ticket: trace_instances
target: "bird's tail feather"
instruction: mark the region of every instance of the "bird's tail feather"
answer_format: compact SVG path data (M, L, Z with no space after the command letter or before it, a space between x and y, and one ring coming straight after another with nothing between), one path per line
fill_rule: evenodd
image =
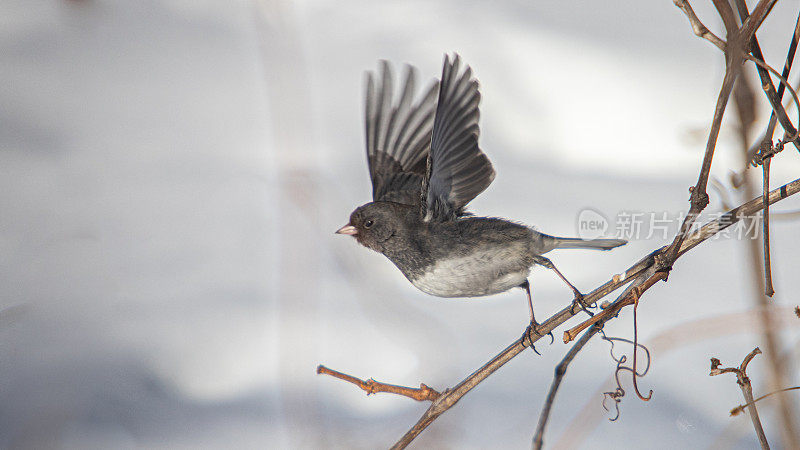
M626 244L628 241L621 239L595 239L587 240L576 238L553 237L554 241L554 248L563 249L577 248L586 249L609 250Z

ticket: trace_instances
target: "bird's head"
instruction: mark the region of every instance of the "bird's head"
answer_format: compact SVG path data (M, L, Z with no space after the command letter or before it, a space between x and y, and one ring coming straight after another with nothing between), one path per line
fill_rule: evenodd
M386 244L391 239L401 233L402 229L405 225L405 213L403 205L389 202L371 202L357 208L351 215L348 223L335 233L353 236L361 245L379 252L383 253Z

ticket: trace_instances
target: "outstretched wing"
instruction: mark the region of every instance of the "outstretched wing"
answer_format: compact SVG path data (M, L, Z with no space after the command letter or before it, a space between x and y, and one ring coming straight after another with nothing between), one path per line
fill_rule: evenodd
M489 186L495 176L495 172L490 161L478 146L479 130L479 110L480 94L477 80L473 79L469 65L459 77L460 56L456 55L453 60L445 56L437 109L434 120L431 149L428 165L427 185L425 189L424 217L426 221L440 221L451 220L464 214L464 207L474 198Z
M380 78L376 85L374 74L370 72L367 77L365 117L366 133L366 145L369 169L373 187L373 201L391 201L411 205L420 205L422 187L426 171L426 161L429 153L436 102L438 83L434 83L417 103L412 103L415 89L416 70L410 66L406 66L406 75L399 101L393 105L393 77L390 65L382 60Z

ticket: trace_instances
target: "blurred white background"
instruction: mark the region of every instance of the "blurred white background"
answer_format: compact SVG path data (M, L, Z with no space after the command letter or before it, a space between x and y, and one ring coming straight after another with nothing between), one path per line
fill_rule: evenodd
M240 1L7 1L0 5L0 314L0 448L388 448L428 406L388 394L367 397L355 387L314 373L318 363L365 378L408 385L452 386L522 334L528 318L523 291L470 300L432 298L414 289L385 258L333 233L371 193L362 142L363 78L382 59L416 65L425 81L438 76L444 53L456 51L472 66L483 88L481 145L499 172L494 184L470 205L477 214L510 217L552 234L575 235L577 213L588 206L612 218L620 211L685 211L689 186L695 182L724 67L720 51L693 35L685 17L671 2L512 1L494 2ZM602 392L612 389L613 364L604 341L591 342L573 363L559 393L544 442L552 448L751 448L757 444L747 416L728 417L728 410L743 401L733 377L708 377L710 356L735 366L762 338L747 312L755 305L748 243L732 239L708 242L678 262L668 282L650 290L639 307L639 339L653 350L652 370L639 386L656 391L650 403L640 402L629 388L617 423L601 408ZM421 448L528 448L555 366L566 350L558 330L555 345L538 344L543 357L527 352L509 363L433 424L415 443ZM548 256L585 292L668 241L657 236L608 252L560 252ZM787 309L799 301L797 223L775 221L772 236L776 307ZM768 61L781 68L797 12L795 2L781 2L758 33ZM729 109L711 173L723 181L742 165L733 107ZM532 276L537 316L545 318L572 299L553 274L538 269ZM789 146L772 164L774 187L796 178L800 172L797 151ZM779 335L791 373L797 374L797 325L787 312ZM761 406L766 432L776 447L781 444L773 399ZM606 327L609 334L632 338L631 311ZM710 27L724 35L710 2L696 1L695 9ZM750 364L757 395L766 391L765 357ZM769 111L762 100L754 136L764 129ZM792 197L773 209L798 209L800 201ZM722 210L719 196L712 192L711 214Z

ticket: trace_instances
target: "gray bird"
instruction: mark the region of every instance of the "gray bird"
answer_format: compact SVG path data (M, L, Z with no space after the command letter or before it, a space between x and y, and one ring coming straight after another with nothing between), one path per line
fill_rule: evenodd
M377 84L372 73L367 76L365 121L367 157L373 190L373 201L359 207L352 213L348 223L335 233L353 236L359 243L388 257L415 287L428 294L440 297L478 297L500 293L519 286L527 292L531 324L526 332L539 334L533 310L528 278L532 265L538 264L553 270L574 292L576 301L585 309L580 293L543 254L555 249L577 248L607 250L626 244L626 240L612 239L585 240L550 236L506 219L474 216L464 210L466 205L489 186L496 175L491 163L478 146L479 130L479 86L468 65L460 74L460 57L456 54L453 59L445 56L440 86L435 82L417 102L412 102L415 90L415 68L408 66L399 101L392 102L393 78L389 64L382 60L380 79Z

